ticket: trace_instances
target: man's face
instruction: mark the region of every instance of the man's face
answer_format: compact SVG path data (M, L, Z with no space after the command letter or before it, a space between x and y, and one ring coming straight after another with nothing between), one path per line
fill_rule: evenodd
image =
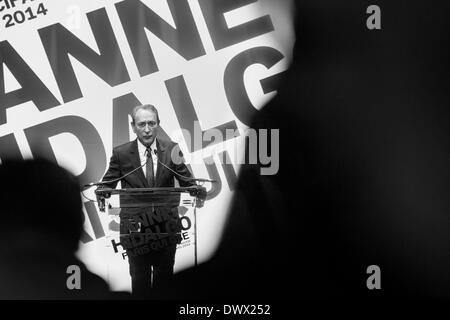
M148 147L152 144L157 134L158 122L157 116L152 110L139 109L135 115L134 124L132 122L132 127L134 132L142 143L143 144Z

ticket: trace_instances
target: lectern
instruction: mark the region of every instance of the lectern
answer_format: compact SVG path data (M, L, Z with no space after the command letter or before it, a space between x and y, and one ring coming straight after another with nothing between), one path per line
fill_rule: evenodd
M118 209L123 210L119 216L121 220L126 217L127 229L131 232L125 235L121 233L121 236L144 236L140 228L153 219L157 220L160 216L152 216L151 212L161 211L155 208L164 208L169 210L162 210L164 213L180 206L185 207L192 207L194 210L194 257L195 265L197 265L197 226L196 208L202 208L207 194L206 189L202 186L192 186L188 187L172 187L150 188L136 188L120 189L100 188L95 191L100 211L109 213L111 209ZM113 195L119 195L120 199L120 205L115 207L111 204L110 200ZM148 216L142 216L143 212L150 212ZM129 223L133 220L133 224ZM168 232L167 230L162 232Z

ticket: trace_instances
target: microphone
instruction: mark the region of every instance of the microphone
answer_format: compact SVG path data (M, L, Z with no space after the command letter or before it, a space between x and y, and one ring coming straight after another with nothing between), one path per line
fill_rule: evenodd
M158 162L158 163L162 165L175 174L182 178L190 181L201 182L208 182L215 183L218 181L209 179L201 178L196 178L184 176L180 174L173 170L165 164L160 161L158 158L158 157L156 158ZM155 148L153 151L153 153L157 156L157 152Z
M113 183L119 181L133 173L147 164L148 160L148 157L145 163L120 177L109 181L105 181L95 182L87 184L82 187L83 190L94 186L99 186L108 184ZM177 175L182 178L190 181L201 182L208 182L215 183L218 181L214 180L201 178L196 178L184 176L180 174L173 170L165 164L160 161L157 156L157 152L155 148L153 151L159 164L163 165L165 167L169 170Z
M120 177L109 181L105 181L95 182L87 184L82 187L83 190L90 187L95 186L99 186L116 182L121 180L133 173L139 169L140 169L145 165L147 164L148 160L147 158L147 160L145 163L129 172L124 175Z

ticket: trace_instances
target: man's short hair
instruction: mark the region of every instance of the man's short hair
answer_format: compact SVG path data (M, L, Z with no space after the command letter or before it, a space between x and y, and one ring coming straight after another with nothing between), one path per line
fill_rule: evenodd
M132 116L132 121L133 125L135 121L135 116L138 111L142 109L144 110L148 110L153 112L156 114L158 125L160 122L160 121L157 109L153 105L149 104L144 104L146 105L140 105L133 108L131 116Z

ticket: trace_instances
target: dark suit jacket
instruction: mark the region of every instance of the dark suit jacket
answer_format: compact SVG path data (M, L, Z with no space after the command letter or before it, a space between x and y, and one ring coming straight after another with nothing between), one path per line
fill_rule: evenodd
M114 148L109 167L102 180L103 181L110 181L121 177L141 166L138 149L138 142L135 140ZM182 176L192 177L192 175L184 163L177 164L173 162L171 157L172 151L177 151L178 145L172 142L156 139L158 160ZM181 187L185 187L195 185L195 182L184 180L180 177L159 163L158 164L155 179L154 187L174 187L174 178L177 179ZM121 180L121 185L122 189L129 188L148 188L149 186L142 169L139 169ZM142 209L136 208L122 208L120 215L121 220L120 229L120 233L125 234L129 233L129 227L126 219L134 215L143 213ZM173 216L173 219L178 219L178 213L174 208L162 207L155 208L158 214L168 213ZM121 204L139 201L129 197L121 197ZM115 188L119 181L105 185L106 187ZM161 232L164 232L164 222L160 227Z

